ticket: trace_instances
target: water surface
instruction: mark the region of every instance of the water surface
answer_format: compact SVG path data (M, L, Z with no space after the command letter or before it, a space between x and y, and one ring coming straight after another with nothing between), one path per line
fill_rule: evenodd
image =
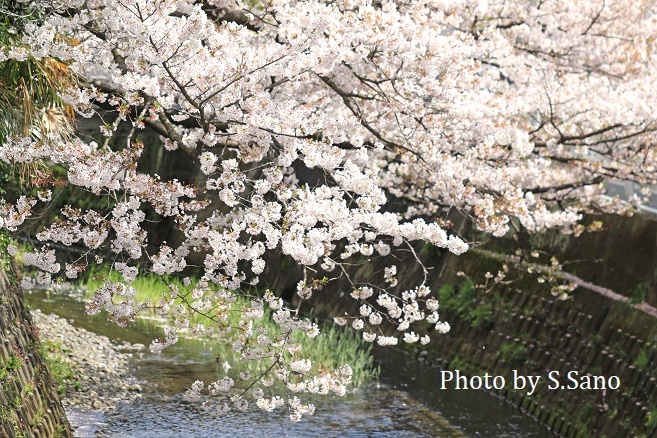
M471 390L438 390L438 371L423 365L402 352L388 348L375 350L375 358L383 365L380 382L367 385L342 397L304 398L304 402L312 401L317 408L314 416L306 417L299 423L290 422L287 411L280 409L272 413L264 413L255 407L247 413L231 413L217 417L205 411L199 403L186 400L181 395L197 378L209 383L226 375L213 353L212 342L186 338L158 355L146 351L134 354L131 365L133 374L145 382L142 400L117 406L113 411L104 414L87 410L73 410L68 417L77 426L76 437L182 437L319 437L432 437L494 436L499 437L550 437L547 430L515 408L483 391ZM67 319L74 325L106 336L119 343L124 341L149 345L152 339L163 335L156 320L142 319L123 329L109 322L101 315L89 316L84 313L84 304L64 291L48 293L40 289L27 294L28 303L46 313L55 313Z

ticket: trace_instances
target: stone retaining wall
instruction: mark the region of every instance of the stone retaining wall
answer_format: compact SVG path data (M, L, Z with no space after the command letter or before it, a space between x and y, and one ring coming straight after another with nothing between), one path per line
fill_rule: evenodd
M450 333L435 339L427 353L427 359L447 370L459 369L467 375L500 375L506 378L505 389L495 392L545 424L555 435L570 437L630 437L651 436L656 430L647 426L649 415L656 415L657 375L657 344L654 337L657 323L648 316L625 304L604 302L591 294L581 293L572 301L560 301L541 293L517 291L511 288L498 288L489 299L496 303L490 316L476 328L466 318L443 311L440 315L453 325ZM573 383L565 378L571 371L577 371L576 379L589 375L619 378L619 389L567 389ZM513 370L520 376L542 376L536 392L530 395L513 387ZM558 371L561 383L567 388L548 389L549 371ZM474 303L475 309L489 300ZM635 330L644 327L643 334Z
M0 383L2 387L0 394L0 436L9 438L18 437L71 437L71 431L50 374L39 351L38 331L32 322L29 312L24 307L23 294L19 287L10 280L11 274L0 270Z
M535 275L515 274L512 282L495 286L486 292L478 289L462 311L450 310L441 299L440 317L452 325L450 333L443 336L436 335L424 352L416 345L411 347L422 357L446 370L458 370L470 376L486 374L505 376L507 386L497 394L536 418L558 436L575 437L648 437L657 434L657 320L625 303L615 301L584 289L577 289L568 301L560 301L552 297L548 284L539 284ZM646 291L638 296L655 305L657 296L657 223L644 217L626 218L606 217L607 231L582 236L578 239L554 233L533 237L532 247L558 255L560 260L586 260L578 265L570 264L567 268L586 280L612 288L618 293L633 298L638 285L644 285ZM447 283L458 289L465 279L456 275L461 270L482 283L485 272L497 273L502 267L500 262L470 253L457 257L426 245L414 248L430 271L429 286L436 292ZM357 313L360 303L349 297L351 287L347 281L340 281L312 295L312 304L318 314L332 316ZM559 371L561 378L571 371L579 371L578 378L584 375L617 376L621 383L618 390L547 389L549 371ZM265 283L292 299L301 272L283 256L265 272ZM348 274L354 282L381 281L385 264L381 258L359 266L357 261ZM422 280L422 271L413 258L396 262L400 280L399 290L415 286ZM520 375L541 376L541 384L533 395L512 388L513 369ZM496 241L492 248L498 252L514 251L512 241ZM465 230L464 235L475 235Z

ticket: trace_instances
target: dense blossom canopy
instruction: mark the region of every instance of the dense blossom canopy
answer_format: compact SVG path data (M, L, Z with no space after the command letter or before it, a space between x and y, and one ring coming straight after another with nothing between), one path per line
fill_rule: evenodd
M175 341L177 329L189 325L189 313L211 312L219 322L239 289L256 284L268 251L279 251L309 270L297 288L300 299L307 299L322 283L312 272L347 275L343 266L355 257L387 256L396 249L413 250L412 242L424 241L461 255L469 245L446 228L446 213L455 208L471 218L480 230L502 237L514 218L531 233L553 228L577 232L582 212L619 210L620 202L602 196L609 179L631 180L645 186L656 182L657 28L657 3L648 0L522 1L409 0L405 1L297 0L62 0L44 7L42 19L26 24L17 43L0 49L0 62L50 58L66 64L74 76L60 97L83 118L113 108L119 118L99 127L109 139L121 121L133 123L129 138L113 148L59 133L8 137L0 147L0 160L10 163L42 161L65 168L68 182L108 200L106 211L62 208L58 220L39 231L38 240L108 250L119 256L113 267L130 283L144 266L160 275L183 272L192 253L204 256L203 275L186 310L172 305L175 292L154 304L162 311L175 310L180 324L152 346L155 351ZM234 346L247 359L267 358L289 392L343 393L350 374L347 368L319 376L288 339L270 339L247 322L263 315L262 305L273 307L276 321L288 332L299 329L315 334L317 329L269 293L245 310L241 330L257 339L257 347ZM420 278L416 288L394 296L385 290L397 284L397 270L391 261L382 284L355 284L348 294L362 303L359 314L337 320L363 331L364 340L384 345L398 342L378 328L384 319L397 324L406 342L430 341L413 332L413 323L426 319L442 333L450 327L438 319L438 303ZM205 178L195 186L141 172L136 162L145 148L156 147L137 140L138 131L149 128L162 135L166 150L181 149L197 161ZM109 283L97 293L88 310L107 309L111 318L125 325L141 307L128 284ZM163 217L173 217L184 238L177 247L162 245L154 255L146 252L149 236L143 229L146 205ZM53 195L45 177L39 195L0 203L0 226L14 231ZM256 384L257 406L267 411L287 404L294 420L314 409L296 399L264 398ZM60 269L52 250L45 248L24 260L44 270L37 280L46 283ZM211 394L229 393L235 382L228 378L210 385ZM245 408L245 400L235 395L219 409ZM64 268L67 277L76 277L83 265L71 263ZM189 392L197 397L205 386L199 382ZM390 200L400 201L405 208L389 209ZM282 359L281 349L292 351L293 360Z

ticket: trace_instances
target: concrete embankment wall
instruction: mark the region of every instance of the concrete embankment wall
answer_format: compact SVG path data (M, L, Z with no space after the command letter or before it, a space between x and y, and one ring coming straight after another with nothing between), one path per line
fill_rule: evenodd
M503 268L501 262L469 253L458 258L429 246L414 248L429 272L428 283L435 292L449 284L453 292L441 291L441 319L449 322L453 328L448 335L434 335L432 343L423 351L417 344L411 347L420 357L445 370L459 370L467 376L500 375L507 381L504 389L493 392L538 419L558 436L577 437L649 437L657 433L657 320L627 303L615 301L579 287L565 302L554 297L548 284L538 282L536 275L511 270L505 282L483 289L467 287L465 277L457 276L458 271L466 272L477 284L483 284L485 272L496 273ZM541 250L542 263L549 263L549 254L557 254L561 261L570 260L565 269L590 282L609 287L635 301L643 299L654 305L657 280L657 223L645 217L632 218L607 218L605 231L576 238L553 233L533 237L531 242L522 242L523 247ZM312 300L316 313L333 316L357 313L360 304L348 296L351 290L349 282L344 279L315 294ZM271 263L265 276L268 285L291 296L301 274L287 258L280 258L277 264ZM422 281L423 270L409 253L407 258L396 262L400 283L398 291L415 286ZM385 265L382 259L358 266L357 262L349 272L352 282L381 282ZM514 388L513 371L522 376L540 376L539 384L533 395ZM483 242L484 247L502 253L513 253L518 244L510 240ZM603 391L600 378L596 381L599 389L586 389L581 376L600 376L606 383ZM547 376L555 370L564 389L548 389L556 385ZM575 384L567 378L569 371L577 383L577 389L567 389ZM479 238L476 233L465 230L463 234ZM612 376L619 377L619 389L610 389L618 383ZM436 386L441 382L436 370Z
M573 300L561 301L542 291L524 291L509 287L500 287L488 292L485 297L477 293L472 300L472 307L463 312L443 311L440 316L452 323L452 330L446 335L435 338L427 352L427 359L445 370L458 371L468 376L503 376L507 382L502 390L493 392L513 403L551 429L555 435L571 437L589 436L628 437L651 436L656 431L650 423L651 416L657 415L656 401L657 389L657 343L654 335L657 328L654 319L625 304L613 302L585 291L579 291ZM514 388L514 369L518 376L541 376L536 391L529 396L527 389ZM601 376L602 380L592 381L590 387L599 389L586 389L582 376ZM559 384L547 379L552 371ZM567 377L572 376L577 384Z
M557 435L572 437L629 437L652 436L657 432L657 319L631 306L641 300L656 305L657 263L657 222L646 216L626 218L608 216L589 220L603 219L603 232L585 234L577 238L554 232L533 236L527 242L487 241L484 246L499 253L508 252L519 245L538 250L542 263L549 263L548 255L555 254L564 265L564 269L591 283L609 288L630 299L630 303L619 302L579 287L565 301L555 298L548 283L538 283L536 274L509 272L508 283L474 291L462 290L463 278L454 274L463 270L481 283L486 272L496 273L503 268L502 263L471 254L460 257L449 257L442 271L441 282L454 284L454 291L443 303L441 316L452 323L451 333L433 342L427 357L447 370L459 369L469 375L481 375L486 372L506 377L505 389L495 392L538 419ZM526 390L514 389L513 378L514 369L519 376L541 376L536 393L528 395ZM602 376L597 381L597 389L583 389L590 376ZM618 376L619 389L610 389L610 379ZM549 372L558 372L558 385L548 379ZM578 387L567 377L570 372ZM465 311L458 308L468 302Z
M19 287L10 280L11 275L0 269L0 386L0 436L9 438L18 437L71 437L71 431L50 374L39 351L38 331L32 321L28 311L24 307L23 294Z

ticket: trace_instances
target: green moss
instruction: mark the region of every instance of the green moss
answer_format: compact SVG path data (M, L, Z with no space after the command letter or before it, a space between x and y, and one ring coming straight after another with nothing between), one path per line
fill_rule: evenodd
M39 408L33 418L30 422L30 424L29 424L31 428L35 428L37 427L43 422L45 413L43 408Z
M503 362L511 364L523 364L527 353L526 348L521 344L513 342L507 342L502 344L501 344L497 353L498 356Z
M444 284L439 291L440 305L442 309L469 322L472 327L477 328L484 328L489 327L493 319L493 303L488 300L496 299L496 295L482 296L471 281L464 281L459 286L457 291L451 284Z
M25 396L29 396L32 395L35 389L35 388L32 382L27 382L29 383L26 383L22 390L22 392Z
M15 355L11 355L8 360L4 367L7 373L12 373L10 372L14 371L24 364L24 361L19 357Z
M657 433L657 406L653 405L651 410L647 413L645 426L649 435L652 436L656 431Z
M0 270L5 271L9 270L11 267L11 263L7 248L13 241L10 236L6 230L0 230ZM0 169L0 180L2 180L2 173ZM1 182L0 183L0 187L2 186ZM0 190L0 196L2 193Z
M67 387L69 383L79 387L79 382L69 364L63 356L71 350L63 349L61 343L57 342L42 341L41 344L41 354L53 378L57 392L62 395L66 395Z
M472 327L477 328L483 328L487 327L491 324L493 315L493 309L491 303L486 303L481 305L474 308L473 310L469 311L465 317L466 321L470 321Z
M634 363L634 364L638 369L642 371L645 370L648 364L648 356L647 352L645 348L642 348L639 352L639 353Z
M462 371L466 371L470 369L471 365L465 360L460 357L461 356L456 355L450 362L448 368Z
M647 286L642 283L637 285L630 291L628 304L634 305L639 304L645 301L647 294Z
M18 397L14 397L9 400L8 405L9 408L14 410L18 410L22 409L23 406L20 398Z

